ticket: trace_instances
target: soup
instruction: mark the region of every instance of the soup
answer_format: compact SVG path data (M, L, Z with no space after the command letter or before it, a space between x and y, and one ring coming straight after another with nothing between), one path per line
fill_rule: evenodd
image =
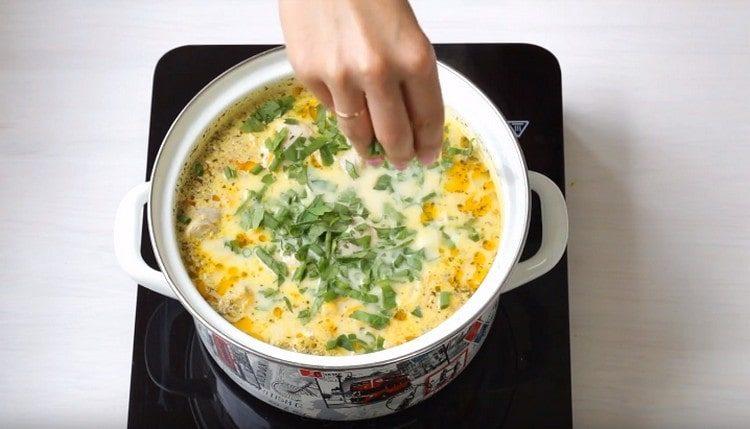
M439 325L465 303L482 282L494 258L500 238L501 209L496 186L484 152L470 132L453 114L447 114L441 159L426 168L413 160L402 172L385 163L380 168L364 164L337 127L336 118L293 79L248 98L224 116L220 125L200 144L184 168L178 184L175 217L181 256L196 288L217 312L247 334L278 347L311 354L334 355L371 352L404 343ZM382 154L382 148L374 143L371 151Z

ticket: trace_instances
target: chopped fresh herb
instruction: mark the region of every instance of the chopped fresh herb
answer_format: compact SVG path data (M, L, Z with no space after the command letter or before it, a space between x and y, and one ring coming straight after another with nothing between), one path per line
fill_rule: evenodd
M241 254L242 250L242 248L236 240L233 240L229 241L225 241L224 245L228 248L234 253L239 254Z
M243 122L243 124L241 127L241 131L246 132L257 132L262 131L266 128L266 124L256 118L252 116Z
M288 133L288 128L283 128L275 133L274 136L267 138L264 144L267 145L266 146L273 155L273 159L271 163L268 168L271 171L275 171L284 159L284 155L283 146L281 143L285 140Z
M288 134L288 128L282 128L273 135L265 140L264 144L274 156L273 160L269 166L269 170L274 171L280 165L284 158L283 144L281 144L286 138Z
M251 168L250 173L253 173L251 174L256 175L263 171L263 166L259 164L257 164Z
M421 272L425 254L424 250L411 248L417 232L406 227L404 215L391 205L384 207L384 217L378 220L369 219L369 213L354 189L350 188L338 193L334 201L328 201L320 194L308 196L310 192L326 192L336 190L336 184L309 175L306 157L321 149L321 160L326 152L335 153L348 147L345 138L337 132L334 119L319 113L316 124L321 135L296 140L284 149L278 137L271 137L266 144L283 169L287 176L310 188L288 190L274 199L264 200L264 193L269 184L267 177L275 177L268 172L262 179L266 186L261 191L251 191L236 213L241 226L247 229L261 226L270 230L273 247L238 248L239 253L256 254L275 274L280 285L288 276L287 267L277 259L277 254L294 257L299 263L291 278L298 286L306 279L314 280L316 285L307 295L314 299L311 306L296 314L302 323L308 323L320 309L322 304L343 297L351 297L382 311L356 312L351 316L379 330L387 326L391 317L390 311L396 308L396 295L392 285L418 279ZM393 176L386 174L386 185L393 190ZM379 342L373 337L374 345L369 341L370 347L377 348Z
M286 305L287 309L291 312L293 311L292 309L292 305L289 299L285 296L283 296L283 299Z
M374 314L365 312L361 310L356 310L350 317L368 324L375 329L381 329L389 324L389 317L381 314Z
M384 174L377 179L373 189L378 190L388 190L393 191L392 181L392 177L390 175Z
M392 221L396 223L396 224L400 224L404 222L406 218L402 213L398 211L389 203L385 203L383 207L383 219Z
M199 162L195 162L192 167L192 171L194 175L199 177L203 176L204 172L204 167L203 163Z
M237 170L229 166L224 167L224 173L225 177L229 180L234 179L237 177Z
M442 291L444 292L440 292L439 299L439 305L441 310L446 308L450 306L452 295L450 292L448 292Z
M295 180L302 185L306 185L308 182L308 166L305 164L293 164L288 167L286 171L289 178Z
M264 213L263 207L260 203L261 198L264 191L258 192L250 191L244 202L240 206L235 213L235 214L239 219L240 226L245 229L251 229L258 228L263 219Z
M354 347L350 338L346 334L341 334L336 339L328 341L326 344L326 349L329 350L339 347L345 348L345 349L350 351L354 351Z
M319 149L324 146L328 142L324 138L320 137L314 137L309 140L309 144L301 148L298 153L298 160L303 160Z
M179 212L176 217L179 223L186 224L190 223L191 220L192 219L184 214L185 213Z
M371 344L359 338L354 334L341 334L336 338L331 340L326 343L326 349L331 350L340 347L350 351L357 351L360 349L367 353L384 349L383 348L384 338L370 334L368 335L374 340Z
M422 196L421 202L425 202L428 201L437 196L436 192L433 191L423 197Z
M281 225L280 224L279 220L271 213L265 210L264 215L261 224L265 227L273 230L277 228Z
M306 140L306 137L300 136L293 141L284 151L284 159L291 162L295 162L300 161L300 155L304 149Z
M379 301L378 297L376 295L365 293L352 289L347 289L345 295L350 297L361 301L365 303L375 303Z
M459 228L466 231L470 239L475 242L480 241L481 237L479 233L475 228L476 219L472 217Z
M229 248L232 252L240 256L249 257L253 255L253 249L244 247L239 244L236 240L224 241L225 247Z
M422 318L423 316L423 314L420 307L418 306L412 310L411 314L415 316L415 317Z
M385 152L383 146L376 140L374 138L369 148L369 153L368 153L370 157L376 157L381 156L385 154Z
M283 161L283 154L276 154L278 155L274 155L274 157L268 168L269 168L270 171L276 171L279 166L280 166L282 161Z
M279 284L283 283L284 279L288 275L288 271L286 265L274 259L267 251L260 247L257 247L255 252L259 259L270 269L277 275L277 283Z
M384 343L385 339L383 337L379 336L376 337L375 346L375 350L383 350L384 348Z
M294 99L292 96L286 96L276 99L267 101L258 107L254 113L245 121L241 127L242 132L256 132L263 131L268 124L288 111L293 107Z
M269 173L265 175L264 175L261 180L264 184L271 184L275 182L275 178L273 174Z
M329 166L333 164L334 160L333 155L331 152L331 150L328 145L322 146L319 150L321 157L322 162L324 166Z
M329 350L333 349L337 347L341 347L349 351L355 351L355 346L361 346L362 341L357 338L355 334L350 334L348 335L342 334L335 339L327 342L326 347Z
M396 307L396 293L390 285L386 284L382 284L381 289L383 304L383 308L387 310L392 309Z
M261 205L255 205L251 210L249 214L249 229L254 229L259 227L264 217L265 213Z
M279 290L274 288L268 288L260 290L260 292L264 297L268 298L273 296L279 293Z
M298 312L298 316L297 317L302 320L303 324L306 324L310 320L312 316L311 314L310 309L305 309Z
M349 161L346 161L345 167L347 172L352 179L357 179L359 176L356 165Z
M470 155L472 151L471 148L470 148L448 147L445 151L445 153L449 156L462 155L466 156Z
M441 233L443 244L444 244L451 249L456 247L455 243L448 234L444 231L443 231L441 227Z
M299 122L298 120L294 118L288 117L289 118L285 118L284 122L285 124L294 125L299 124Z
M295 271L292 276L292 280L296 282L300 282L304 279L306 270L306 266L305 264L301 264Z

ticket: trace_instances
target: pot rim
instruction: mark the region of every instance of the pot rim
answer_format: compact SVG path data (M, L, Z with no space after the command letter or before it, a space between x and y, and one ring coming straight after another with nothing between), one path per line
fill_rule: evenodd
M508 269L492 282L498 285L487 285L498 259L497 254L485 278L466 303L440 324L416 338L390 348L372 353L340 356L313 355L284 349L257 339L239 330L212 309L218 318L217 323L240 333L239 340L210 322L190 301L172 279L174 275L164 262L159 245L161 241L154 225L155 194L151 191L148 199L147 222L156 261L174 294L196 321L224 340L246 351L264 359L286 365L334 371L367 368L386 365L406 360L437 348L443 342L471 324L497 300L503 291L503 287L519 260L527 238L531 210L528 168L518 141L503 115L486 94L458 71L438 60L438 68L452 75L477 94L492 112L512 142L513 154L520 162L522 174L518 178L526 190L521 201L523 222L523 231ZM285 50L285 46L279 46L252 56L226 70L207 84L189 101L172 122L158 150L151 172L151 182L158 180L157 172L162 163L175 160L164 160L163 154L168 140L173 133L175 127L195 102L220 81L237 69L253 61ZM470 312L470 303L474 302L483 288L495 289L477 308ZM445 330L451 320L455 326L449 330ZM289 76L278 76L278 82ZM507 239L501 234L501 240ZM493 157L493 164L498 163Z

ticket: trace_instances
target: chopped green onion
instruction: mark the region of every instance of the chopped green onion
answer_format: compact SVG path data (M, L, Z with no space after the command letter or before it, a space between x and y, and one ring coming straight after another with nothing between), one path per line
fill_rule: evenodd
M276 170L281 163L283 159L283 155L281 153L274 155L274 157L268 168L271 171L276 171Z
M300 282L304 279L306 270L306 265L304 264L300 264L302 265L298 266L293 275L292 280L296 282Z
M187 216L183 213L178 213L176 217L179 223L186 224L190 223L191 219L191 218Z
M418 306L412 310L411 314L415 316L415 317L422 318L423 316L423 314L420 307Z
M226 166L224 170L224 174L226 178L226 179L230 180L236 178L237 176L237 171L233 168L229 166Z
M297 317L303 321L303 323L306 323L310 321L311 315L310 308L299 311Z
M261 180L264 184L271 184L275 182L275 178L273 174L269 173L265 175L264 175Z
M204 172L204 167L203 163L199 162L195 162L192 168L193 174L199 177L203 176Z
M452 295L450 292L440 292L439 298L439 302L440 308L441 310L446 308L450 306Z

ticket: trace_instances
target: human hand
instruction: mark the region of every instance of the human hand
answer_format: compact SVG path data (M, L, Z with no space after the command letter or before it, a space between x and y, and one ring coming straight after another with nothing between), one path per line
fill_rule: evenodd
M370 156L370 147L374 137L383 145L388 159L395 167L401 169L415 156L424 164L431 164L437 157L441 148L444 117L444 108L438 80L434 50L419 26L407 0L312 0L306 1L280 0L280 14L289 57L298 79L337 114L339 126L362 157L377 166L382 160Z

